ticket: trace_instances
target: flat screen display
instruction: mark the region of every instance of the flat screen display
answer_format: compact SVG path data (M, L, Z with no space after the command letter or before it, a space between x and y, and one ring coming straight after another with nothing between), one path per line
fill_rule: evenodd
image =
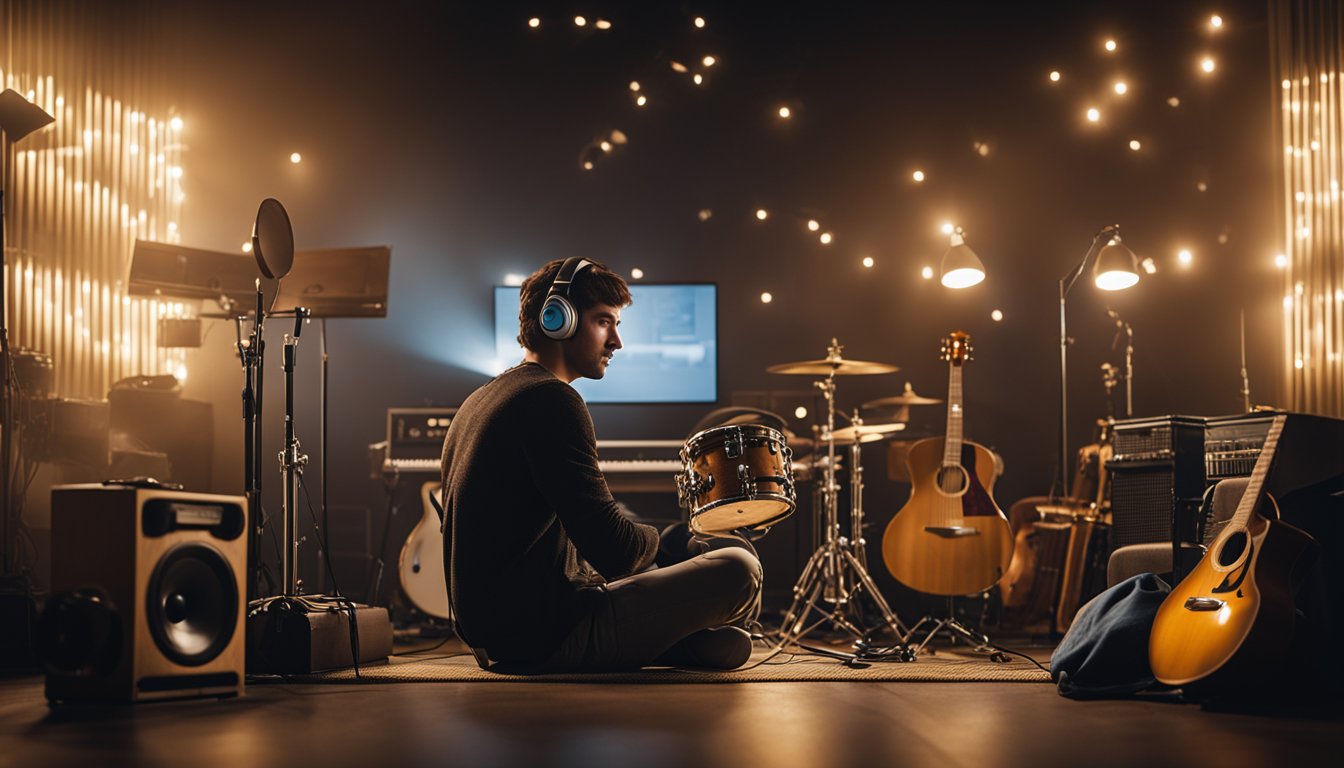
M603 380L578 379L572 384L588 403L709 403L717 401L717 325L716 284L631 284L632 305L622 310L619 330L624 347L615 354ZM522 351L517 341L520 288L512 286L495 286L494 295L496 355L510 366L521 360Z

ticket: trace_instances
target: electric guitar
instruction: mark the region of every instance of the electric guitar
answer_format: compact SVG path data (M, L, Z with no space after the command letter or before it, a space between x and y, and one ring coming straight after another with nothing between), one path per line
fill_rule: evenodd
M1149 663L1157 681L1174 686L1221 688L1273 666L1266 663L1286 657L1293 632L1295 575L1300 576L1299 561L1317 546L1308 534L1279 520L1277 504L1264 490L1287 414L1275 416L1249 481L1233 517L1213 541L1196 567L1164 600L1155 618L1149 642Z
M400 554L399 573L402 590L413 606L426 615L445 620L451 618L443 558L443 537L438 514L435 510L431 494L438 494L440 481L434 480L423 483L421 489L422 517L409 535Z
M949 362L949 387L946 437L921 439L912 446L907 460L912 484L912 496L886 527L882 544L883 561L894 578L920 592L951 596L984 591L1001 578L1012 559L1013 537L1009 522L990 495L996 475L994 456L986 447L963 439L962 365L971 355L970 337L959 330L943 340L942 359Z

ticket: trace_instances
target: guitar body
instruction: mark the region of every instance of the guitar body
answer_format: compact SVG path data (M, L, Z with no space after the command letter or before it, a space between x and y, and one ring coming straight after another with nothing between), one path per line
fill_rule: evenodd
M443 539L439 518L430 500L430 494L438 493L440 482L435 480L425 482L421 487L422 517L409 535L400 555L399 564L399 575L403 592L416 609L429 616L445 620L451 618L443 558Z
M938 477L944 473L945 438L927 438L911 446L908 463L913 485L911 497L886 527L882 543L883 560L893 577L915 590L931 594L952 596L970 594L987 589L1003 576L1011 561L1014 539L1009 523L990 495L996 475L993 454L985 447L969 441L962 441L960 466L965 473L956 493L945 492Z
M1156 680L1169 685L1226 688L1273 667L1273 662L1286 658L1294 627L1294 596L1303 556L1314 550L1315 541L1299 529L1255 512L1244 526L1232 524L1220 533L1195 569L1167 596L1157 614L1150 637L1149 660ZM1271 496L1265 495L1263 502L1277 511Z

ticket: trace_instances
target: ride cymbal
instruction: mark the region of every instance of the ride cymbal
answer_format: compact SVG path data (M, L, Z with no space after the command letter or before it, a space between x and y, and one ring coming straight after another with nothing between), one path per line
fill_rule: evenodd
M868 402L863 404L862 409L871 409L889 407L904 407L914 405L929 405L943 403L942 399L921 396L916 393L908 381L901 395L887 397Z
M886 423L884 424L866 424L835 429L831 433L837 445L848 445L856 442L863 443L872 442L883 439L886 435L906 429L906 423ZM818 444L826 442L822 439Z
M766 370L771 373L797 375L866 375L892 373L901 370L898 366L875 362L850 360L836 357L823 359L792 362L769 366Z

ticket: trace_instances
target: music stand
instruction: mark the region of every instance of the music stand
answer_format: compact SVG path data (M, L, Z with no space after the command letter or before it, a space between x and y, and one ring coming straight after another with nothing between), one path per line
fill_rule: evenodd
M320 319L320 457L321 476L320 503L322 522L322 556L330 558L328 498L328 397L329 363L326 320L332 318L386 317L391 248L386 246L295 251L292 267L282 284L276 302L276 312L283 312L303 305L312 316ZM318 568L319 589L324 590L325 569Z

